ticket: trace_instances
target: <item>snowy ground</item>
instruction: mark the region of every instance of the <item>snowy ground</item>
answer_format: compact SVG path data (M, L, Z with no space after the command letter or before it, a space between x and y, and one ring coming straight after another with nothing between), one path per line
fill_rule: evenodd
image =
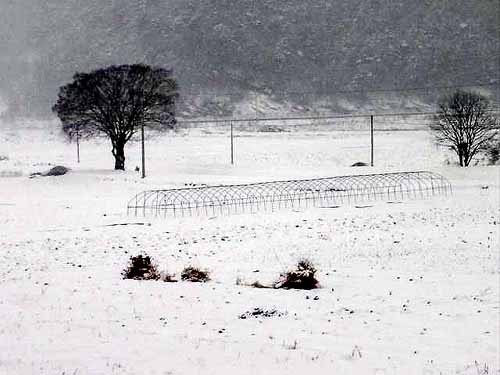
M445 163L453 158L435 147L427 132L376 132L375 168L349 168L356 161L369 161L369 132L238 133L234 166L229 165L228 133L195 131L151 139L148 143L148 178L142 181L133 169L139 163L138 144L131 144L127 151L128 173L113 172L109 145L104 141L82 143L82 164L75 163L75 146L44 129L25 131L0 129L1 152L0 174L22 176L0 178L0 374L297 374L309 371L319 374L500 374L500 309L499 274L500 216L499 203L500 167L458 168ZM178 187L188 183L222 183L421 169L439 172L450 179L454 187L453 197L389 204L382 202L366 208L346 207L213 218L158 219L126 217L126 201L141 190L159 187ZM120 274L131 256L143 250L154 257L162 269L178 274L188 264L210 269L212 280L206 284L123 281ZM256 289L236 284L236 280L270 283L303 256L312 259L319 269L320 290L308 291ZM47 169L49 164L65 164L74 170L64 177L28 179L29 173ZM257 307L278 310L283 316L242 319L238 316Z

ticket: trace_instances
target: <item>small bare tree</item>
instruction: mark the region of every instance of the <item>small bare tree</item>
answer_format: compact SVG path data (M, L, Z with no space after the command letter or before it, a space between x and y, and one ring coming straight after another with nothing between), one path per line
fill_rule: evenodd
M434 131L436 142L451 149L457 154L460 166L468 166L473 158L479 153L487 151L488 146L498 131L497 124L497 119L493 116L489 107L489 100L483 95L473 92L459 90L452 94L443 97L439 104L439 109L430 128Z

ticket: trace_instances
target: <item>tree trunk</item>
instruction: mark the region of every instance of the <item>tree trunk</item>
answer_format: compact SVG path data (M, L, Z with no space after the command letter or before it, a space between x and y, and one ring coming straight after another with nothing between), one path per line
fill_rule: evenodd
M464 142L462 142L457 145L457 151L459 159L459 163L462 168L464 165L464 161L467 162L465 156L466 156L467 146L468 145ZM464 159L465 158L465 161Z
M113 146L113 150L112 152L115 158L115 170L125 170L125 162L124 143L118 142L116 142Z
M472 158L471 157L468 150L465 150L464 153L464 163L465 167L468 167Z

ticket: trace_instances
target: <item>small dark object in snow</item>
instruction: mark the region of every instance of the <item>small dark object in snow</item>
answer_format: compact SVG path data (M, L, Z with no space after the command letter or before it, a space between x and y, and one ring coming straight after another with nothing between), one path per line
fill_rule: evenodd
M48 171L43 174L45 176L58 176L65 175L69 170L69 169L63 166L55 166Z
M185 268L184 269L181 274L181 278L183 281L200 282L206 282L210 280L208 271L205 271L195 267L190 266Z
M281 275L281 277L279 281L275 283L274 288L292 289L303 289L307 290L314 289L318 287L318 281L315 276L317 271L315 267L311 261L307 259L303 259L298 262L296 269L287 272Z
M357 162L353 164L352 163L351 167L361 167L368 166L368 164L363 162Z
M248 311L238 317L241 319L253 318L266 317L276 317L274 316L280 317L286 314L281 312L280 312L275 309L265 310L261 308L255 308L251 311Z
M32 178L36 176L59 176L64 175L68 173L70 169L66 167L62 166L56 166L45 172L38 172L30 174L30 178Z

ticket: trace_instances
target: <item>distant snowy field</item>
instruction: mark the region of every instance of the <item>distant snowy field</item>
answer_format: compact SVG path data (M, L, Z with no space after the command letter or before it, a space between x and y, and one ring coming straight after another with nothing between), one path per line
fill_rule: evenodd
M133 169L140 164L139 143L131 143L126 150L128 172L114 172L109 143L105 139L81 143L81 164L76 163L76 146L65 141L54 124L2 124L0 132L0 181L0 374L304 374L492 374L500 374L500 255L500 167L481 166L463 169L448 164L454 157L435 147L430 134L424 131L375 132L375 167L349 168L356 161L369 162L370 142L368 130L344 131L308 130L286 133L235 131L235 166L230 165L228 132L215 129L181 131L147 139L147 178L143 181ZM126 201L142 189L180 187L190 183L218 184L410 170L429 170L444 174L453 183L454 193L452 197L392 204L380 202L366 208L345 207L212 218L198 217L165 220L126 216ZM120 274L131 256L143 251L153 256L162 269L177 273L188 264L210 269L212 280L205 284L123 281ZM312 259L319 269L320 290L307 291L256 289L235 284L237 280L271 282L303 256ZM48 169L51 163L73 168L67 176L29 179L28 174ZM240 315L257 307L281 311L280 317L239 319Z

